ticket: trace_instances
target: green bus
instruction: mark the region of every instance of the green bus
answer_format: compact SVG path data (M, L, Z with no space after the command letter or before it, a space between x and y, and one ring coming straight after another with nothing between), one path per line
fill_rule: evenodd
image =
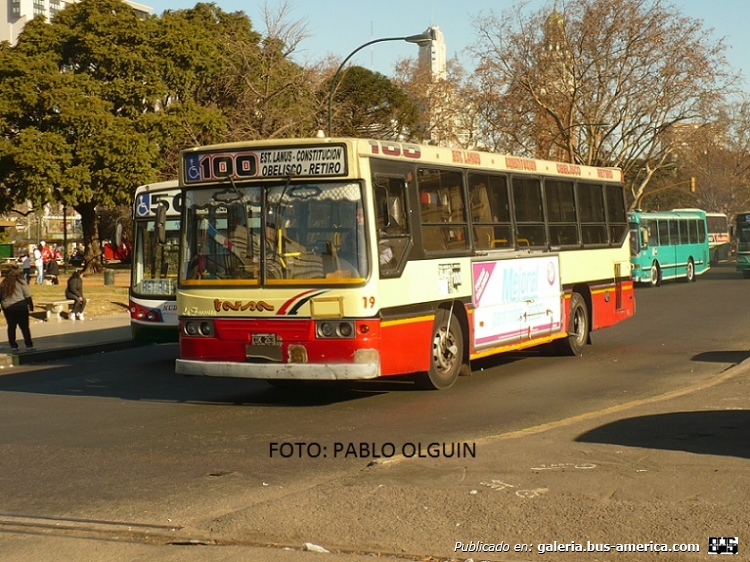
M664 212L645 212L637 211L629 213L632 276L635 283L647 283L654 287L659 286L664 280L682 278L688 281L695 281L697 277L710 269L710 254L705 211L696 209Z
M750 278L750 211L736 214L732 230L732 238L736 246L736 270L743 273L744 278Z

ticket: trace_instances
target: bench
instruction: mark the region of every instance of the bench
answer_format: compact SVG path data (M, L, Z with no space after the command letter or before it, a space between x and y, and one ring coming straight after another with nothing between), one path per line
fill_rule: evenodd
M70 314L70 309L75 303L75 301L70 299L65 299L63 300L40 302L35 303L35 306L42 308L46 310L46 321L50 321L53 317L60 321L61 319L60 313L64 310Z

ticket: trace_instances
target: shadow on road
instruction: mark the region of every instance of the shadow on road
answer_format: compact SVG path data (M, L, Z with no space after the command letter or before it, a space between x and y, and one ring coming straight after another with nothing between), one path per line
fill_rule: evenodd
M723 410L721 411L697 411L660 414L628 418L604 425L579 436L575 441L587 443L597 443L656 449L683 451L692 453L750 458L750 441L747 437L750 433L750 410Z
M691 361L718 363L730 363L734 365L739 364L750 357L750 350L743 351L735 350L728 350L726 351L712 351L699 353L691 357Z

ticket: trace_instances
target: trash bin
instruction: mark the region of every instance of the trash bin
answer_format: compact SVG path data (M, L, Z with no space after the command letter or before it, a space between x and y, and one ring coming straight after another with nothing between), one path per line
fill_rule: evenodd
M115 283L115 271L113 270L109 270L105 269L104 272L104 285L114 285Z

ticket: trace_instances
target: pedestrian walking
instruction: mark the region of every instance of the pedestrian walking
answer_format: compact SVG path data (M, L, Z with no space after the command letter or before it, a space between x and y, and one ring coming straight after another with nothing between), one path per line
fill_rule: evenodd
M23 280L22 271L17 267L12 267L7 272L0 285L0 302L7 324L8 341L13 353L17 353L19 348L16 338L16 327L20 328L27 351L34 351L29 324L30 313L33 309L33 303L28 284Z
M31 259L28 252L21 257L21 264L23 276L24 279L28 286L30 284L31 272Z
M36 284L41 286L44 282L44 265L42 253L39 247L34 247L33 251L34 263L36 271Z
M86 304L86 300L83 294L83 282L81 276L80 270L75 270L68 280L65 295L66 299L75 300L70 317L71 320L84 320L84 309Z

